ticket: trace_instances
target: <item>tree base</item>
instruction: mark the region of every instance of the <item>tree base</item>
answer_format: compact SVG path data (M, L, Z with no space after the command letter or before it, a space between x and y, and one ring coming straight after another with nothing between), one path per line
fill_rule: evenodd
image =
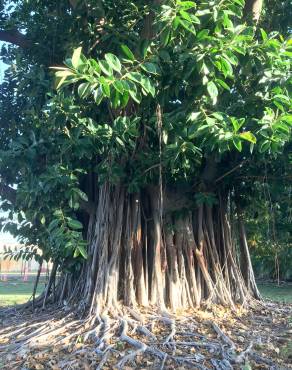
M177 201L175 192L168 190L162 194L157 186L145 189L138 194L128 194L124 187L105 184L99 188L97 208L90 218L87 231L88 249L88 258L81 272L64 277L61 287L56 296L68 302L83 302L91 314L99 315L109 307L117 307L119 302L128 307L147 307L156 306L162 309L168 308L174 311L200 307L205 301L209 304L220 304L235 310L237 304L248 305L249 301L260 296L256 286L248 249L244 226L241 219L236 220L231 218L230 195L218 193L218 203L212 205L204 203L185 208L181 200Z

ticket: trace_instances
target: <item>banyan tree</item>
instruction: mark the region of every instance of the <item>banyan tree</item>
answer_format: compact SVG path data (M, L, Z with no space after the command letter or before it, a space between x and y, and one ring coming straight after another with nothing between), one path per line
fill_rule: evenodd
M42 306L53 299L61 303L77 303L91 313L101 313L105 307L115 308L121 303L127 307L154 306L172 309L198 307L203 303L216 303L235 308L236 304L246 304L259 296L253 272L244 222L245 196L252 183L247 176L250 170L261 172L266 164L279 158L291 136L291 124L289 91L291 44L266 22L267 16L276 17L268 2L262 10L262 1L131 1L41 1L17 1L7 10L8 1L3 2L1 39L13 43L3 47L3 59L9 65L1 89L1 156L0 163L2 207L17 216L4 227L42 249L41 259L50 259L54 265L46 292L37 300ZM261 13L267 25L266 31L261 28Z

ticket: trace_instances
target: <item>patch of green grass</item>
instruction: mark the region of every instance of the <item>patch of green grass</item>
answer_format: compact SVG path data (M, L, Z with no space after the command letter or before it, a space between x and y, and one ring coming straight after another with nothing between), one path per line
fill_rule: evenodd
M18 278L10 279L6 282L0 281L0 307L14 305L24 303L28 301L31 298L33 289L34 281L34 277L29 277L29 281L25 282ZM258 283L259 289L264 298L279 302L288 303L292 303L292 284L290 283L285 284L278 286L277 284L269 283ZM45 279L43 277L38 286L37 295L43 291L45 283L44 284Z
M278 286L277 284L269 283L258 283L258 287L263 297L274 301L285 303L292 303L292 284L290 283L282 284Z
M28 301L31 297L33 292L34 280L32 279L26 282L24 282L19 279L8 279L8 281L0 281L0 307L14 305L24 303ZM41 281L38 286L37 295L41 293L44 287L44 281Z

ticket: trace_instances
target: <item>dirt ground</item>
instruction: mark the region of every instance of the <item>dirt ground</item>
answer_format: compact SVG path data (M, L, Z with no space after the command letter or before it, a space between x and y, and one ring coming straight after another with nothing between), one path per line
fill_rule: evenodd
M14 370L47 369L122 369L126 370L137 369L203 369L217 369L221 370L236 369L248 370L257 369L292 369L292 305L268 302L247 311L239 307L236 313L218 306L209 307L203 310L194 310L179 312L175 315L155 310L134 311L121 308L115 313L105 313L99 318L80 319L75 313L54 308L49 311L24 312L14 308L0 310L0 369Z

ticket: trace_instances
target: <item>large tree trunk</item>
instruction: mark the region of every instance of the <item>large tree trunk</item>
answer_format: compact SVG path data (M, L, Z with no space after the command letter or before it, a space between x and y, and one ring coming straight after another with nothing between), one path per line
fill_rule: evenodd
M248 303L252 297L258 297L246 242L240 245L249 263L249 274L241 270L233 240L228 211L228 196L218 196L219 202L214 206L202 204L191 210L179 209L175 211L166 209L161 213L160 190L158 186L144 190L139 194L128 194L123 187L105 184L99 188L98 204L96 211L88 226L89 257L85 264L82 276L74 289L73 300L85 302L90 308L91 313L98 314L107 308L117 309L120 302L128 307L156 305L162 309L169 308L173 310L189 307L199 307L204 301L208 304L217 303L234 308L237 303ZM239 236L242 240L242 225ZM170 204L172 200L168 199L165 203Z

